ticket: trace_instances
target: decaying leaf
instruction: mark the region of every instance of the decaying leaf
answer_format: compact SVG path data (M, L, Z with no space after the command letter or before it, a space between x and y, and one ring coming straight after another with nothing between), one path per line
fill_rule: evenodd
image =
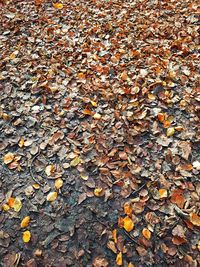
M47 201L51 202L55 201L58 195L58 193L56 192L51 192L47 195L47 199L46 197Z
M25 216L21 222L21 225L20 223L21 228L26 228L28 225L30 221L30 216L26 216L26 218Z
M81 161L82 160L78 157L74 158L70 163L71 168L72 167L76 167Z
M30 231L26 230L28 231L23 232L23 234L22 238L24 243L28 243L29 242L31 238L31 234Z

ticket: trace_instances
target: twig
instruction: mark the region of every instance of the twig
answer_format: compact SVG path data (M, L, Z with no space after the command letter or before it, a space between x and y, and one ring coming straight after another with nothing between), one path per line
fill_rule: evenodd
M148 182L147 182L142 185L136 190L129 195L132 196L136 194L137 193L146 186ZM150 183L153 182L151 183L157 182L159 178L158 178L156 179L154 180L156 181L150 181Z
M123 229L124 234L132 241L139 246L142 246L143 248L143 245L140 245L130 234Z
M32 178L35 182L41 186L43 185L35 178L32 170L32 166L34 161L40 153L40 149L37 154L32 158L29 168L30 173Z

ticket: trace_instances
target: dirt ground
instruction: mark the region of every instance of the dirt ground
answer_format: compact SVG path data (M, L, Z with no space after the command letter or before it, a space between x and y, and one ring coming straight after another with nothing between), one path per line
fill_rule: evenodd
M107 267L122 266L126 267L169 266L196 267L200 265L200 228L199 205L200 201L199 110L200 93L199 80L199 16L198 1L114 0L103 0L21 1L0 1L0 187L0 267L63 267L67 266L82 267Z

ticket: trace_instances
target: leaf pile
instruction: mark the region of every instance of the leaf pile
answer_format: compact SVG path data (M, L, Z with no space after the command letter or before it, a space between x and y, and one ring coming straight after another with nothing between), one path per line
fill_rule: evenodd
M90 266L157 266L161 264L165 266L196 266L200 265L199 250L200 245L199 234L200 221L199 208L200 193L199 122L198 116L200 96L199 83L199 10L197 1L152 1L86 0L52 1L48 0L14 1L0 1L0 149L1 165L0 198L1 202L0 257L4 266Z

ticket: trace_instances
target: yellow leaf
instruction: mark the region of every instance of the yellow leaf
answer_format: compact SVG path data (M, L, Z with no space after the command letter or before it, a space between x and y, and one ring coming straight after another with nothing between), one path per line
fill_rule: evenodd
M197 246L197 247L200 252L200 242Z
M70 166L74 167L78 165L81 161L79 157L77 157L70 162Z
M38 190L40 187L40 185L36 183L32 185L34 189Z
M63 185L63 180L60 178L59 178L55 180L55 187L56 189L60 189Z
M4 156L3 160L5 164L8 164L12 162L14 158L14 154L10 152L5 155Z
M12 208L17 212L19 212L20 211L22 207L22 203L20 199L19 198L15 198L14 204L13 204Z
M30 221L30 216L26 216L26 218L25 216L21 222L21 225L20 223L21 228L26 228L28 225Z
M114 243L117 243L117 230L115 228L112 232L112 236L113 236Z
M2 207L3 212L4 211L8 211L10 208L8 204L3 204Z
M18 144L21 149L24 145L24 141L25 142L24 138L21 138Z
M97 188L95 189L94 190L94 195L98 197L101 196L102 196L103 192L103 189L101 188Z
M130 262L127 267L134 267L134 264Z
M127 216L123 219L124 225L125 226L123 226L126 231L128 232L132 231L134 227L134 223L133 223L132 219Z
M95 101L91 101L92 106L97 107L97 103Z
M51 202L54 201L55 201L58 195L57 192L51 192L47 195L47 199L46 197L47 201Z
M166 132L167 137L173 136L175 132L175 128L173 127L171 127L167 129L167 134Z
M55 167L51 164L52 165L48 165L45 169L45 172L47 176L51 176L55 170Z
M200 226L200 217L195 213L190 213L190 221L191 221L193 225L198 226Z
M26 230L28 231L23 232L23 237L22 238L24 243L28 243L29 242L31 238L31 234L30 231Z
M145 227L142 231L143 236L148 240L151 238L151 232L146 228Z
M167 190L165 189L159 189L159 192L160 198L166 198L167 196Z
M88 181L89 176L87 174L83 173L81 173L80 176L82 179L86 181L87 179Z
M55 9L62 9L63 8L63 4L61 3L54 3L53 5Z
M93 118L99 120L101 117L102 116L98 113L95 113L93 116Z
M122 266L123 262L122 256L122 252L119 252L117 255L116 259L116 263L118 266Z

